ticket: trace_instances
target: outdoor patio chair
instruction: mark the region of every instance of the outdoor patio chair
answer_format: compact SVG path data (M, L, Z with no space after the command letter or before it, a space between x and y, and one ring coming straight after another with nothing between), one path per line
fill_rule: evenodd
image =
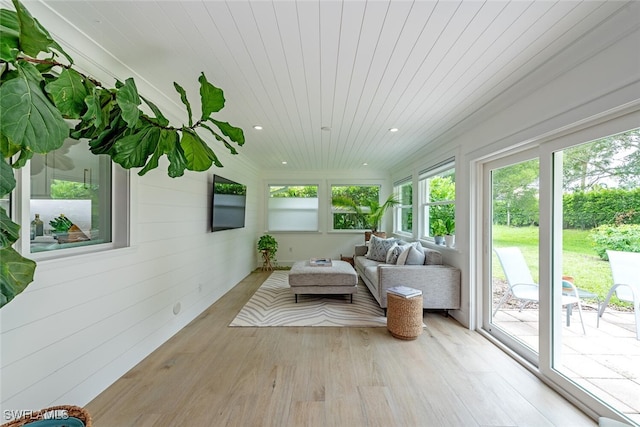
M520 311L530 303L539 301L539 285L534 281L523 255L519 248L515 247L494 248L506 277L509 287L498 303L493 313L494 316L504 303L512 297L522 301L519 309ZM571 292L562 292L562 306L568 306L577 305L582 326L583 333L586 334L582 313L582 308L579 295L578 290L573 283L566 281L565 286L571 287ZM570 320L571 312L567 309L567 326L570 326Z
M617 251L607 250L607 253L613 278L613 285L610 289L600 310L599 314L600 318L604 313L610 299L614 292L619 300L633 303L635 315L636 333L636 338L640 341L640 253Z

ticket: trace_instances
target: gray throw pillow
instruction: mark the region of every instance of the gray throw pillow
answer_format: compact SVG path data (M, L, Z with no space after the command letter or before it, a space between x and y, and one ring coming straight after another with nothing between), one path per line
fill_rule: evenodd
M387 253L392 246L396 243L397 239L393 238L385 239L378 238L378 237L372 234L369 244L369 250L365 257L373 260L382 262L386 262L386 257Z
M397 264L397 261L399 256L404 250L409 248L410 245L406 244L402 245L398 242L396 246L392 246L392 247L387 254L386 263L389 264Z

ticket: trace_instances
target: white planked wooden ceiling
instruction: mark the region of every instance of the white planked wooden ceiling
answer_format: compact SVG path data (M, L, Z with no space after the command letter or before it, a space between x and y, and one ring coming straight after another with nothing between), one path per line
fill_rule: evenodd
M191 95L191 102L198 107L198 77L201 72L225 93L227 104L219 117L245 129L246 145L238 151L262 169L319 170L359 169L363 167L386 169L410 158L425 148L446 142L444 136L463 126L474 113L549 61L570 51L582 37L614 14L624 12L626 2L576 1L360 1L308 0L288 1L58 1L34 4L40 10L47 9L63 19L64 25L31 11L65 45L75 46L83 60L108 63L119 60L131 74L116 76L122 79L132 76L166 94L166 98L151 97L156 103L173 108L181 104L172 84L177 80ZM76 27L105 50L84 48L66 27ZM253 130L253 125L263 125L263 131ZM225 148L210 142L217 152Z

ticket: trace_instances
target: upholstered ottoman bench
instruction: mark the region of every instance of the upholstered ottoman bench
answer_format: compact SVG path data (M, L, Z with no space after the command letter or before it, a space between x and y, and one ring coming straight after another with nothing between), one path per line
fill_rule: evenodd
M301 261L294 263L289 274L288 281L297 303L299 294L350 294L352 304L353 300L353 294L357 292L358 277L356 271L348 262L336 260L332 260L330 266L311 266L309 261Z

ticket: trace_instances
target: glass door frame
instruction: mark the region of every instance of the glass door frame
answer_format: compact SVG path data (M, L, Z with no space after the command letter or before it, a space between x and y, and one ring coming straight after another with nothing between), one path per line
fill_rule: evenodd
M483 283L487 285L483 287L482 298L484 307L480 309L482 314L481 327L488 333L535 367L539 364L539 355L534 350L515 339L498 327L493 327L493 301L492 268L493 244L492 246L493 209L492 172L501 168L539 158L538 147L527 149L505 154L497 158L488 161L483 164L482 177L483 197L480 201L483 210L482 237L483 257L482 261L483 269Z

